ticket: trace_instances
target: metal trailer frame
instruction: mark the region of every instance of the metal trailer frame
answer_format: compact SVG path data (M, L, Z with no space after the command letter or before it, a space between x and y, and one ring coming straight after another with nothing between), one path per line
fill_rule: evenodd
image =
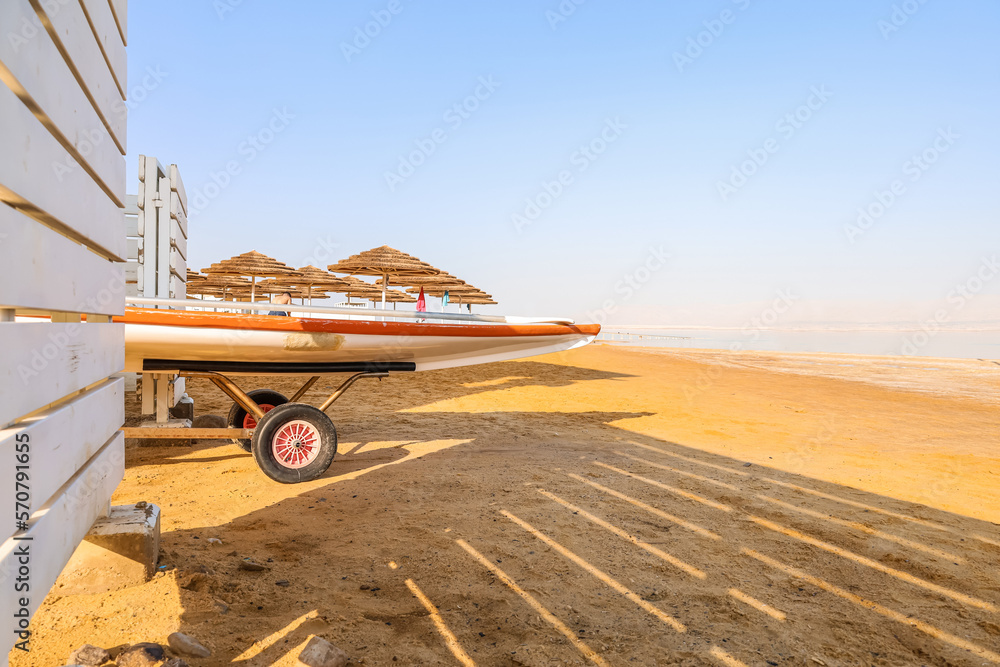
M243 439L252 438L254 429L232 428L217 428L123 427L125 438L144 439ZM257 421L261 420L265 413L251 397L235 382L223 373L215 371L192 371L179 371L181 377L203 378L208 379ZM318 408L324 413L358 380L364 378L376 378L380 380L389 376L389 371L363 371L355 373L343 381ZM320 379L321 375L313 375L288 399L288 403L297 403L312 386Z

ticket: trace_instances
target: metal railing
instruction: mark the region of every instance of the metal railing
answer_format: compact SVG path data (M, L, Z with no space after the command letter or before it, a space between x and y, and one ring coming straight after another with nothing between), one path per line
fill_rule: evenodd
M386 318L408 320L436 320L450 322L505 324L537 324L570 325L574 324L574 320L567 318L536 318L509 316L497 316L453 313L386 310L374 308L330 307L311 305L236 302L230 301L214 301L195 299L172 299L141 297L126 297L125 301L127 305L161 307L184 310L195 309L217 310L221 309L254 312L279 310L291 313L316 313L342 317L363 316L370 318Z

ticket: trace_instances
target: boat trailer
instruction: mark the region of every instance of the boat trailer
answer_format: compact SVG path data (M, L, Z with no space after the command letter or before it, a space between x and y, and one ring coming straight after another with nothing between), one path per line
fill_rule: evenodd
M280 483L296 483L310 481L324 475L337 453L337 435L335 427L327 412L340 397L360 379L388 377L390 371L414 371L414 364L404 362L359 364L355 363L297 365L293 368L273 368L280 365L236 362L211 365L224 366L224 370L206 370L206 362L187 362L146 360L143 370L163 372L166 365L180 377L208 379L234 402L227 419L227 427L213 428L128 427L122 429L126 438L145 439L229 439L253 456L257 465L265 475ZM320 374L311 375L290 398L270 389L243 390L226 372L249 372L260 371L261 375L285 375L292 371L302 372L311 370ZM324 374L354 370L318 407L300 401Z

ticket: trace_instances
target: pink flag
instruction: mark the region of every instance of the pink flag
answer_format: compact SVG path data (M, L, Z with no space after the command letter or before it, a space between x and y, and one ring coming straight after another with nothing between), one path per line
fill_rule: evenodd
M416 306L416 312L427 312L425 296L423 287L421 287L420 290Z

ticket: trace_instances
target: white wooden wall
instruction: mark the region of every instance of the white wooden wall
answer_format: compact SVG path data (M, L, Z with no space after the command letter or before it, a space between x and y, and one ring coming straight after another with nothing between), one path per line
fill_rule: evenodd
M186 298L187 239L188 235L187 214L187 197L178 167L174 163L164 170L156 158L139 155L139 190L137 195L126 195L125 205L128 239L126 274L129 295L165 298Z
M139 155L139 194L126 196L125 214L128 237L128 261L126 265L127 295L161 298L186 298L187 241L188 235L186 194L178 167L172 163L166 170L155 157ZM185 380L174 375L158 374L140 374L144 380L139 386L142 414L156 414L157 423L167 423L169 409L181 399L185 390ZM135 389L134 374L127 374L126 379L129 391Z
M124 222L126 126L126 0L79 0L49 4L25 0L0 0L0 214L0 508L0 616L8 626L22 605L33 615L72 553L97 517L107 511L111 494L123 477L123 380L110 378L124 366L124 327L110 318L123 313L125 289L123 262L128 252ZM0 636L0 666L7 667L7 652L18 638L8 630ZM14 553L27 546L29 552L27 580ZM27 530L17 528L15 510L29 514ZM19 487L15 476L21 464L27 466ZM28 464L16 458L27 445ZM28 583L28 591L14 591L17 583Z

